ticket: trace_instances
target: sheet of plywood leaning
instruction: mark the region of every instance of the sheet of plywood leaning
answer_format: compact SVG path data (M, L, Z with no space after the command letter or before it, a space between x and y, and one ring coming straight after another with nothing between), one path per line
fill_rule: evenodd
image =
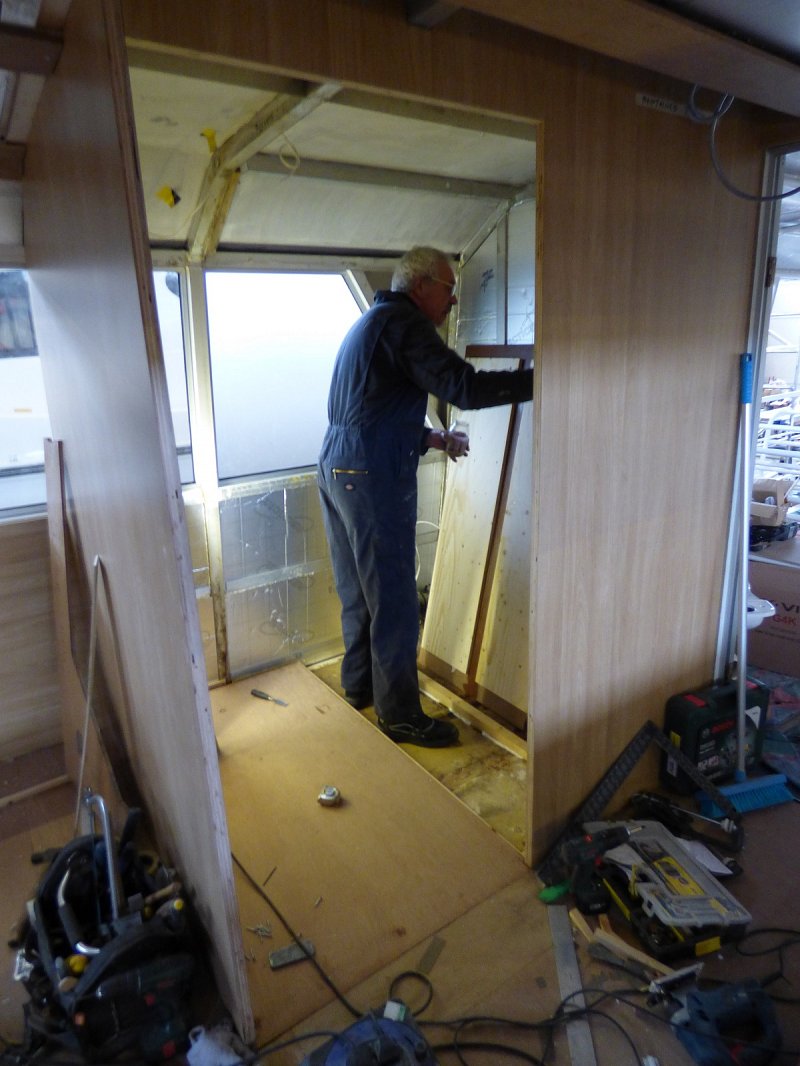
M487 609L476 676L478 698L491 707L493 695L515 708L528 712L529 657L530 565L531 554L532 492L533 406L528 402L518 408L518 430L511 467L509 471L508 495L498 535L496 562Z
M509 423L509 407L463 412L470 440L469 456L448 465L438 543L421 643L421 664L428 672L443 675L461 688L465 684L493 520L494 509L499 487ZM515 366L514 360L493 360L473 360L476 369L505 369Z
M405 753L301 664L294 663L211 692L232 848L237 864L237 888L249 962L247 971L259 1042L270 1039L309 1015L333 997L308 961L273 970L268 955L292 943L287 927L313 944L317 961L341 991L349 989L528 871L517 851ZM340 805L324 806L318 799L325 785L338 789ZM253 686L284 703L253 697Z
M464 413L470 438L470 455L464 460L449 465L437 551L419 658L423 669L450 682L460 691L479 696L487 703L524 712L527 708L528 614L529 608L532 414L529 402L516 408L500 407ZM498 370L520 366L519 358L472 359L478 369ZM519 346L527 357L531 347Z
M53 436L63 448L63 514L51 530L59 548L65 587L72 578L74 590L91 588L96 558L103 568L98 598L98 660L115 714L112 735L124 748L165 861L177 868L207 930L217 983L242 1035L249 1039L252 1027L234 886L172 428L152 290L152 273L137 168L123 34L117 5L109 0L75 0L70 7L59 68L46 84L28 144L24 190L27 265ZM59 612L73 629L59 643L85 685L87 608L73 612L74 599L67 591ZM74 682L61 694L70 699L67 722L83 721L82 685ZM102 791L87 759L85 785ZM73 554L68 561L62 536L68 524Z

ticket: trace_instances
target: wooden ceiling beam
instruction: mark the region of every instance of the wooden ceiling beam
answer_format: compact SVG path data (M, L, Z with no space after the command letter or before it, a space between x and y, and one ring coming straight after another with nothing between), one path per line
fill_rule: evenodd
M480 112L372 92L363 89L343 88L336 98L335 105L362 109L405 119L430 123L535 142L537 134L537 123L485 114Z
M524 187L501 183L450 177L388 168L320 160L306 159L301 157L291 173L294 179L318 179L329 181L382 187L498 201L511 201L521 193ZM269 154L259 154L248 160L247 171L286 176L290 171L278 156Z
M214 251L234 196L238 178L237 171L251 158L340 91L340 84L331 82L309 87L303 96L279 96L272 100L245 124L237 130L214 152L206 172L199 195L197 213L188 240L189 259L199 263Z

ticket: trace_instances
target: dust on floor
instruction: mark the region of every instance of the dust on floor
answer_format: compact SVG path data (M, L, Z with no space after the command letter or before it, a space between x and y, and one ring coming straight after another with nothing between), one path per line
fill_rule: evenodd
M525 823L527 767L525 761L499 747L473 727L454 717L453 721L459 730L460 743L456 747L441 749L427 749L403 744L404 750L481 818L496 832L522 853L525 848ZM335 659L311 668L320 680L339 695L344 695L339 677L340 659ZM444 708L423 694L422 707L428 714L441 716ZM374 708L368 707L360 713L375 725L377 721Z

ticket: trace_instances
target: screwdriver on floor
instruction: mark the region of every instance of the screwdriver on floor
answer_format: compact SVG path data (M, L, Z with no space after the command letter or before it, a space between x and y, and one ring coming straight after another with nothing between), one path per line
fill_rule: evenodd
M273 696L261 690L254 688L251 691L251 695L269 701L274 702L282 706L288 706L287 702Z

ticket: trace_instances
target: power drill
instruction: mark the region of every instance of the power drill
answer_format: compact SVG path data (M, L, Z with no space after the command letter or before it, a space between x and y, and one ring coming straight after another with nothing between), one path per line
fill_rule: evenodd
M587 833L565 842L562 851L563 859L568 868L573 870L570 886L580 912L589 915L608 911L610 904L610 896L599 870L605 852L627 841L630 836L630 830L625 826L620 825L597 831L593 833Z

